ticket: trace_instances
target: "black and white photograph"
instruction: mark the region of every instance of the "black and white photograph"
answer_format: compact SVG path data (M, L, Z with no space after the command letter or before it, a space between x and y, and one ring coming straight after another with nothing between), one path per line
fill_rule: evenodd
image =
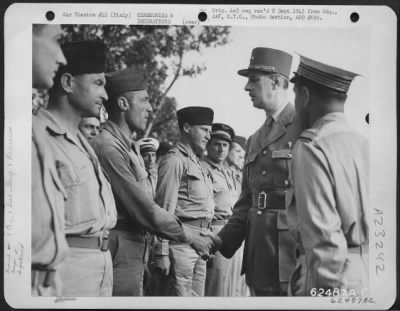
M392 307L396 297L396 39L397 16L386 6L231 5L79 4L13 4L5 14L4 243L4 296L12 308L68 308L287 309L386 309Z

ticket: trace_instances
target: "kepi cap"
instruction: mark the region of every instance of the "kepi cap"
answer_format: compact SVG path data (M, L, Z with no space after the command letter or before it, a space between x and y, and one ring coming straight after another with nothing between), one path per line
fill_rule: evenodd
M108 73L106 73L106 91L110 97L117 96L123 92L132 91L139 91L147 89L147 76L144 70L133 66L127 68L120 70Z
M138 145L140 149L140 152L146 152L151 151L155 152L157 151L159 147L159 143L157 139L148 137L147 138L143 138L137 141Z
M211 138L217 138L225 140L231 143L235 135L233 128L226 124L220 123L215 123L212 125Z
M58 72L58 75L68 72L72 75L89 74L101 73L105 72L106 66L106 47L104 43L100 41L97 40L93 41L79 41L66 43L61 46L63 52L67 61L67 66L61 66Z
M193 106L189 106L191 107L186 107L181 109L177 111L177 116L180 129L182 127L184 123L187 123L191 125L212 125L213 121L214 112L211 108L205 107Z
M292 62L293 57L289 54L283 51L270 48L261 47L257 47L252 50L251 58L250 63L247 69L243 69L238 71L239 75L247 77L249 75L249 71L259 71L264 72L270 74L277 73L289 78Z
M328 88L346 94L354 78L359 75L359 74L325 64L300 55L300 62L297 70L294 75L289 81L294 83L297 77L302 77L307 79L318 84Z

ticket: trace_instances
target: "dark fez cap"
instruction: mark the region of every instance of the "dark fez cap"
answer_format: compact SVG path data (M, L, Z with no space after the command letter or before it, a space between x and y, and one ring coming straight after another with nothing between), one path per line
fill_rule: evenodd
M268 48L260 47L256 47L252 51L249 67L246 69L239 70L238 74L246 77L249 75L249 71L259 71L271 74L273 73L277 73L289 78L290 71L292 63L292 56L284 51Z
M212 125L211 138L217 138L225 140L229 142L229 143L232 142L232 141L235 136L234 130L228 125L221 123L215 123Z
M184 123L187 123L191 125L212 125L213 121L214 112L211 108L205 107L193 106L189 106L191 107L186 107L181 109L177 111L177 116L180 129L182 127Z
M81 41L66 43L62 45L62 50L65 56L67 61L67 65L60 67L60 74L67 72L73 75L101 73L105 72L106 62L106 47L104 43L96 40L97 41Z
M294 71L294 77L290 78L290 82L295 82L297 77L303 77L318 84L326 87L330 89L335 90L342 93L347 93L352 81L358 74L335 67L322 63L300 55L300 61L299 66L296 73Z
M232 140L235 142L239 144L244 150L246 149L246 145L247 139L245 137L241 136L234 136L236 137Z
M147 77L145 71L141 69L133 66L120 70L108 73L106 73L106 91L110 97L119 95L124 92L131 91L141 91L147 89Z

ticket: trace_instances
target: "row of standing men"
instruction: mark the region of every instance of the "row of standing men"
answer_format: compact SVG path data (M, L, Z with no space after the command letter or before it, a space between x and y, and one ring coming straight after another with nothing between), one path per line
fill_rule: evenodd
M255 107L266 111L266 121L247 143L241 194L234 207L233 215L218 213L216 176L225 174L212 159L202 166L199 159L210 144L211 133L220 145L233 139L233 130L225 124L213 124L213 112L210 108L196 107L180 109L177 116L182 140L160 161L156 191L149 186L148 177L137 143L131 139L131 132L144 130L151 110L146 89L146 74L137 68L129 68L105 75L105 45L99 42L67 43L60 51L55 39L61 34L55 25L41 25L33 30L33 88L50 88L48 108L38 110L33 117L32 182L32 291L34 295L59 294L75 296L142 295L146 250L146 230L156 235L151 261L158 270L168 275L168 295L203 296L206 273L206 260L215 252L214 263L219 256L232 257L244 243L243 272L252 295L264 296L283 295L311 295L313 289L352 289L359 294L367 285L366 246L368 242L368 158L368 145L365 139L351 130L344 119L343 108L347 92L355 74L302 57L293 79L297 117L293 105L286 103L292 57L285 52L269 48L253 49L249 67L237 73L249 78L245 87ZM78 130L82 117L100 117L104 104L110 117L101 132L90 145ZM42 68L53 68L49 77ZM57 72L53 80L54 64Z

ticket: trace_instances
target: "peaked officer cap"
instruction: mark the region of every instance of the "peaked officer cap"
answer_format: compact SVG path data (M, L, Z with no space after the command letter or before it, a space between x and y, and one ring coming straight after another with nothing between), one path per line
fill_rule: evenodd
M140 149L140 152L152 151L155 152L158 150L159 146L159 142L157 139L148 137L147 138L143 138L137 141L138 144Z
M235 136L235 134L233 128L228 125L221 123L215 123L212 125L211 138L219 138L228 141L229 143L232 142L232 141Z
M245 151L246 148L246 143L247 141L245 137L241 136L234 136L236 137L232 140L241 146Z
M249 75L249 71L259 71L271 74L273 73L277 73L289 78L292 61L293 57L289 54L283 51L270 48L258 47L252 50L252 52L249 67L246 69L239 70L238 74L246 77Z
M290 78L290 82L295 82L297 77L303 77L318 84L326 87L333 90L346 94L350 86L352 81L358 74L345 70L322 63L300 55L300 61L299 66L296 72L294 72L294 77Z
M177 111L177 116L180 129L182 127L184 123L187 123L191 125L212 125L213 121L214 112L211 108L205 107L193 106L189 106L191 107L186 107L181 109Z
M146 90L147 86L147 77L145 71L141 69L133 66L120 70L108 73L106 73L106 91L110 97L117 96L124 92L131 91L137 91Z
M100 41L96 40L97 41L79 41L66 43L61 46L63 52L67 61L67 65L60 67L58 75L67 72L73 75L88 74L101 73L105 72L106 64L106 47L104 43Z

